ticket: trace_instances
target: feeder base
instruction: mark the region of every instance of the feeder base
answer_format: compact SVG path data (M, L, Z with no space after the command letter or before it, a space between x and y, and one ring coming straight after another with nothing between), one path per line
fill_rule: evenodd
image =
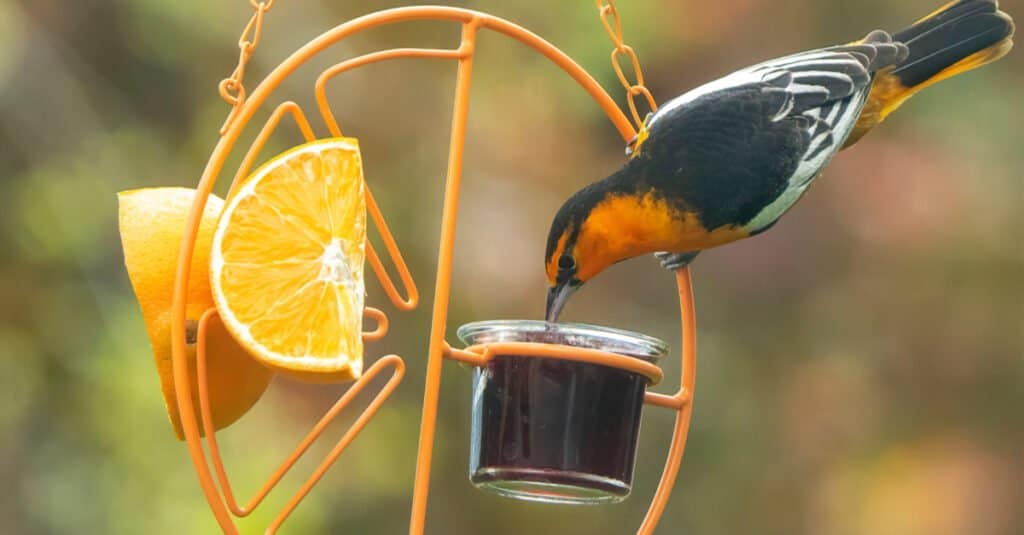
M554 470L518 468L481 468L471 475L471 481L478 489L506 497L529 501L558 504L580 504L591 505L617 503L624 501L631 489L621 481L585 473Z

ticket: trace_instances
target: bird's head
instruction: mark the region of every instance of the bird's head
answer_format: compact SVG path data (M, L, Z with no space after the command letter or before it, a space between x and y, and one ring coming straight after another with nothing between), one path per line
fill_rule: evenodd
M555 219L550 230L547 245L545 263L548 286L546 310L546 320L551 321L556 321L569 298L584 282L580 277L580 265L577 259L576 244L579 234L576 230L579 226L578 222L567 221L564 215L565 207L564 204Z
M572 294L590 278L606 266L598 267L591 255L592 249L586 244L593 241L593 236L583 232L584 222L579 216L579 207L568 201L561 208L554 219L549 234L546 250L545 265L548 282L548 290L546 310L546 320L557 321L559 315Z
M653 186L647 176L650 170L643 158L633 158L618 171L605 179L589 185L572 195L559 209L551 225L546 246L545 263L548 286L546 317L547 321L556 321L569 299L576 290L615 263L631 258L661 251L696 251L721 241L730 241L741 236L731 226L708 234L697 215L685 209L685 204L660 187Z
M545 257L545 264L548 286L546 317L548 321L556 321L572 294L588 281L615 263L647 252L647 239L658 233L656 229L644 228L646 222L656 221L646 213L650 207L650 198L635 191L635 181L624 182L614 175L608 179L589 185L576 193L565 202L554 217L549 233Z

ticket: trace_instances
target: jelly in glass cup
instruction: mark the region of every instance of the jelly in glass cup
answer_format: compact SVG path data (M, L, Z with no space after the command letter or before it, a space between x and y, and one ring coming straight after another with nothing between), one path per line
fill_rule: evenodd
M610 503L624 500L630 492L643 404L648 378L641 374L597 364L552 358L498 354L485 366L474 371L471 425L470 480L477 488L513 498L556 503ZM519 320L469 323L458 329L458 337L469 346L510 341L552 344L594 349L654 362L667 353L665 342L632 332L588 325Z

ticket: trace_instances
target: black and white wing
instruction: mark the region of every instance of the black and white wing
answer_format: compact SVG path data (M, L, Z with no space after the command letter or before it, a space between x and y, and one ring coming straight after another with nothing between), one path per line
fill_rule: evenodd
M875 72L898 63L908 55L905 45L893 42L889 34L877 30L860 43L812 51L772 60L737 72L667 102L648 122L649 135L640 152L640 157L657 164L647 178L685 205L680 207L698 216L709 231L727 225L757 233L771 226L801 195L843 144L854 127L869 94Z

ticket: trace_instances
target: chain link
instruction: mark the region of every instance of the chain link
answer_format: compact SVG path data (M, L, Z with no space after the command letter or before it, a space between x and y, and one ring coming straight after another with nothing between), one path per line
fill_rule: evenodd
M253 9L254 13L245 27L238 41L239 57L237 65L230 75L219 83L218 87L220 95L225 102L232 106L232 111L222 128L222 134L227 128L239 107L245 102L246 94L243 81L248 61L260 42L264 15L271 10L276 0L248 0Z
M645 85L643 74L638 57L634 49L624 42L621 23L617 9L613 0L594 0L599 12L601 22L614 46L611 55L611 63L615 73L626 92L629 110L641 139L636 140L632 143L639 144L645 136L644 125L645 121L641 116L636 103L636 97L643 96L646 101L649 110L653 112L657 110L657 104L651 92ZM622 65L623 57L627 59L633 73L632 82Z

